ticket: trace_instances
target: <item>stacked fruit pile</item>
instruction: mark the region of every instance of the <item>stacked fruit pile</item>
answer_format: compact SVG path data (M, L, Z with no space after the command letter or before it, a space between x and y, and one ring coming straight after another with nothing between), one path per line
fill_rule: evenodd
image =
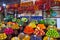
M55 20L48 20L48 19L47 20L43 20L43 19L38 21L36 20L29 21L29 19L23 17L23 18L18 19L18 18L15 18L13 16L10 15L10 16L5 17L4 22L2 22L0 23L0 33L2 33L2 34L4 33L5 34L5 36L1 36L4 37L3 39L6 39L6 40L42 40L42 36L44 36L45 34L46 33L47 38L51 38L52 37L52 38L56 38L59 37L59 33L57 31L56 27L54 26L56 24L56 21ZM49 26L47 27L47 29L46 29L45 23L49 24ZM45 32L45 30L48 30L47 32ZM0 38L2 40L1 37ZM52 25L52 24L54 24ZM47 20L48 20L48 21ZM6 37L5 37L6 36Z
M55 38L59 37L59 36L58 32L54 29L49 29L51 30L48 30L46 34L48 37L52 37Z

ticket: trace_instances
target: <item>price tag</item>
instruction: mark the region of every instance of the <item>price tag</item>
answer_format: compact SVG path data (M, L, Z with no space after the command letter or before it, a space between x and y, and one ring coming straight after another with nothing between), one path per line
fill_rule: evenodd
M57 18L57 29L60 29L60 18Z
M0 8L0 12L2 10L1 6Z
M30 2L32 1L30 0L21 0L21 3Z

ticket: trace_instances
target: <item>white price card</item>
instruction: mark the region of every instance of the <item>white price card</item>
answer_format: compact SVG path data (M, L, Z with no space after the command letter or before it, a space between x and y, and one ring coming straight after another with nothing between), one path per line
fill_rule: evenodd
M30 2L32 1L30 0L21 0L21 3Z
M60 18L57 18L57 29L60 29Z

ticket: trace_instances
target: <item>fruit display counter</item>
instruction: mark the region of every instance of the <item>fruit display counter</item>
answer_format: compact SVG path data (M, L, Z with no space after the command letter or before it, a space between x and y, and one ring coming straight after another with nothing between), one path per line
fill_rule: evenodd
M46 19L34 20L36 19L29 21L29 19L24 17L23 17L19 19L18 18L14 18L14 17L10 15L12 17L7 17L9 16L5 17L4 21L0 22L0 35L1 35L0 39L3 40L58 40L55 38L59 38L60 36L59 32L57 30L56 25L55 27L56 21L56 20L48 18ZM47 20L48 20L48 21L47 22ZM47 25L49 26L46 26ZM4 35L6 36L3 36Z
M60 12L56 11L58 12L55 11L53 7L54 5L52 4L56 3L55 4L59 1L55 0L34 0L36 1L28 0L21 0L21 2L16 4L17 3L11 4L7 4L3 9L1 6L0 10L1 14L0 12L0 40L60 40L59 37L60 39L60 30L56 28L59 28L60 26L60 25L56 25L59 23L57 22L60 22L59 20L55 20L58 18L54 19L52 18L58 17L59 14L57 13L60 13ZM59 10L59 7L58 8Z

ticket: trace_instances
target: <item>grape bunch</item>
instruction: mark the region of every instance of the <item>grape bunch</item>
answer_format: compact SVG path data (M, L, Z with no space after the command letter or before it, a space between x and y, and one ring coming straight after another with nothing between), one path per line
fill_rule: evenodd
M46 34L48 37L52 37L55 38L59 37L59 33L54 29L49 29Z

